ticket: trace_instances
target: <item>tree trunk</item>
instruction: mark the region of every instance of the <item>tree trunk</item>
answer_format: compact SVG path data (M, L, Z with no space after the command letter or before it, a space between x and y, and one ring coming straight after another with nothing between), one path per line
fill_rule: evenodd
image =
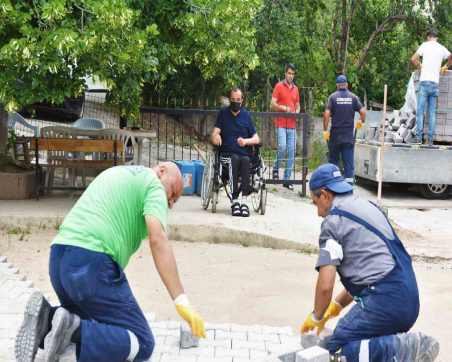
M5 110L2 104L0 104L0 158L5 156L6 155L6 151L8 136L8 114Z

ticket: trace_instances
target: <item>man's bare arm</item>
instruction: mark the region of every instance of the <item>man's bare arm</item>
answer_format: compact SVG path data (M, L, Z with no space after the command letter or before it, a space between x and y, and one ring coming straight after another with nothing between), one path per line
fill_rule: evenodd
M411 61L413 65L417 68L420 68L421 66L420 58L418 54L416 53L415 52L411 58Z
M346 289L344 289L336 296L335 301L337 302L344 308L350 304L353 300L353 298Z
M289 107L285 105L281 105L277 103L277 98L273 97L272 96L271 107L273 111L289 112L290 110L290 108Z
M323 127L324 131L326 131L328 130L329 122L331 114L330 110L328 109L327 108L323 114Z
M296 103L296 113L299 113L300 111L300 103L298 103L300 102Z
M366 118L366 108L364 107L362 107L359 111L361 122L364 123Z
M176 262L172 248L162 227L159 220L152 216L147 215L145 218L149 236L149 243L154 262L161 279L173 300L180 295L184 293L184 290L180 280Z
M332 265L327 265L320 268L317 282L315 295L314 316L319 320L323 318L323 316L331 301L335 282L336 274L336 267Z

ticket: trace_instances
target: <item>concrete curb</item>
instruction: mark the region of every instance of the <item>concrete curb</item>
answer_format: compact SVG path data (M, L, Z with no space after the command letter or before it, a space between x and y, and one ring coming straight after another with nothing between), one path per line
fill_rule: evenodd
M169 224L169 238L176 241L203 242L214 244L230 244L241 245L245 247L260 247L276 249L291 250L299 251L308 254L318 253L318 248L312 244L306 243L299 243L289 240L278 238L268 235L219 226L215 226L191 224ZM57 230L64 217L30 217L26 219L13 216L5 218L7 220L0 223L0 229L4 229L20 227L30 232L35 228L42 230Z
M273 237L268 235L233 229L220 226L192 225L174 224L170 225L169 238L172 240L194 242L203 242L215 244L233 244L245 246L270 248L277 249L294 250L309 254L318 253L318 248L308 243L297 243L293 241Z

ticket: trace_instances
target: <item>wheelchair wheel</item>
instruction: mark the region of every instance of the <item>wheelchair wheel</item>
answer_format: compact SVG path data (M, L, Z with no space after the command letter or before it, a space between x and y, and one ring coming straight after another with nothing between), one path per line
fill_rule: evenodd
M261 215L265 215L266 210L267 198L267 190L265 186L265 184L262 184L259 192L260 196L260 206L259 211Z
M209 206L210 202L212 198L214 178L214 158L212 154L209 154L204 170L203 175L201 191L201 200L203 209L207 210Z

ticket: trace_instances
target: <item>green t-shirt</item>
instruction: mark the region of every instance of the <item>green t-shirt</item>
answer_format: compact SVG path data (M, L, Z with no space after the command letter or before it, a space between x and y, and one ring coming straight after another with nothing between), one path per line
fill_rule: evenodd
M102 172L89 186L65 218L52 244L72 245L109 255L123 268L125 268L131 256L139 247L142 240L146 238L148 234L144 216L151 215L158 219L165 230L167 225L168 205L165 189L153 170L142 166L117 166Z

